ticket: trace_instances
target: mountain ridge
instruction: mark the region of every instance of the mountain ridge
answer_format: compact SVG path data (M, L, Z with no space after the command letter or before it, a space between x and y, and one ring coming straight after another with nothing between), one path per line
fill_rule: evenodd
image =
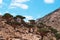
M57 9L49 14L45 16L42 18L38 19L37 24L39 24L39 22L42 22L46 24L47 25L51 26L55 24L59 25L60 26L58 23L60 23L59 19L60 21L59 17L60 19L60 8ZM58 27L56 25L54 26ZM56 22L57 23L55 23L55 22Z

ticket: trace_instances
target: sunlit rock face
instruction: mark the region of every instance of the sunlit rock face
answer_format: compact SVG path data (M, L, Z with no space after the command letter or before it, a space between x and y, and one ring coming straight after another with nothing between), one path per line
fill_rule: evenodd
M59 31L60 31L60 8L58 9L57 9L49 14L45 16L44 17L37 20L37 24L39 24L41 22L45 23L46 25L51 26Z

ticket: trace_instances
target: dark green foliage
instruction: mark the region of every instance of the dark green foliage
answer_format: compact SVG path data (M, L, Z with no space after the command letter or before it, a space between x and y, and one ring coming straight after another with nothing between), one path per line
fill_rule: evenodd
M29 20L30 22L30 24L35 25L35 20Z
M48 29L50 29L52 33L54 33L55 36L57 40L59 40L60 38L60 33L57 33L59 32L55 29L51 27Z
M35 26L35 20L29 20L30 24L29 22L28 27L29 27L31 28Z
M31 28L35 26L30 24L26 26L29 28Z
M41 21L39 24L44 25Z
M48 26L42 22L38 23L42 25L44 26Z
M37 31L40 33L41 39L42 40L43 40L43 37L48 35L46 34L50 32L49 31L47 28L41 28Z
M24 19L26 18L20 15L18 15L14 18L19 18Z
M34 25L32 24L27 25L30 27L34 27Z
M20 25L20 23L18 22L11 22L11 24Z
M16 19L18 18L14 17L12 18Z
M35 20L28 20L31 22L35 22Z
M55 33L55 36L57 40L60 39L60 33Z
M46 27L47 29L47 25L41 22L37 25L38 28L42 28Z
M6 13L1 17L4 19L9 23L12 19L13 17L11 14L7 13Z
M46 33L50 31L46 28L41 28L37 31L44 33Z
M11 25L12 24L20 25L20 23L16 21L17 18L24 19L26 18L20 15L16 15L18 16L12 17L14 16L8 13L6 13L1 17L5 19L6 19L7 22L6 23ZM14 22L11 22L11 20L14 20ZM22 21L23 23L23 20Z
M54 32L54 34L58 32L57 30L51 27L48 29L50 29L53 34Z
M8 18L13 17L11 14L7 13L6 12L3 16L3 18Z

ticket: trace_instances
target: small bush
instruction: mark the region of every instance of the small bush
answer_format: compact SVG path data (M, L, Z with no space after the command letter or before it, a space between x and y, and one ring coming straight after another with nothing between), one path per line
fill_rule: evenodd
M55 36L57 40L60 39L60 33L56 33Z
M54 34L58 32L57 30L51 27L48 29L50 29L53 34L54 32Z
M46 28L41 28L37 31L41 32L45 32L50 31Z

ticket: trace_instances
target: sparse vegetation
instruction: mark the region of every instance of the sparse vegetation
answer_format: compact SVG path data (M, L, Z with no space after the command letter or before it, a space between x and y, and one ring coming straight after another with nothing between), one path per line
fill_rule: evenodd
M51 26L47 26L45 23L41 22L37 25L36 24L35 20L29 20L29 22L27 23L22 19L25 19L25 17L20 15L16 15L15 17L12 15L8 13L5 14L1 17L7 21L6 23L12 26L12 28L13 26L15 31L15 28L19 27L18 28L21 26L21 28L25 27L29 29L29 34L31 32L32 33L33 33L35 29L32 28L37 27L38 28L37 31L41 37L41 40L43 40L44 36L48 36L46 35L50 32L53 33L57 40L59 40L60 38L60 33L58 33L58 31L52 27ZM17 32L20 32L20 30L17 30ZM51 40L53 40L52 38ZM31 31L32 29L32 32ZM22 31L22 33L23 33L23 32Z
M7 13L6 13L2 16L4 19L8 19L7 20L13 17L11 14Z
M34 25L35 24L35 20L29 20L30 22L30 24Z
M40 32L41 40L43 40L43 37L48 35L46 34L50 32L47 28L41 28L39 29L38 30L39 34Z
M60 38L60 33L55 33L55 36L57 40L59 40Z
M51 27L48 28L50 29L53 34L54 32L54 34L58 32L57 30Z
M19 18L24 19L26 18L20 15L16 15L17 16L14 18Z

